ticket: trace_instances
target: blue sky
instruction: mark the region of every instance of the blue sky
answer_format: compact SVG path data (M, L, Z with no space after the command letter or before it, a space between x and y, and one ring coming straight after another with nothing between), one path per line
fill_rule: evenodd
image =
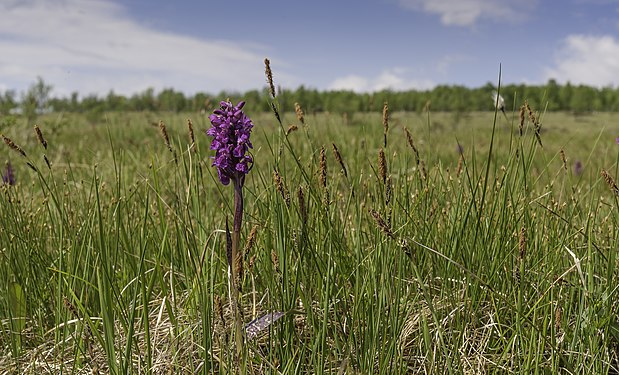
M67 96L71 93L106 95L110 90L129 95L151 87L158 91L169 87L191 94L201 91L215 94L222 90L246 91L265 87L263 58L271 59L276 84L289 88L346 89L363 92L390 88L394 90L427 89L440 84L460 84L474 88L496 80L501 63L503 82L538 84L553 78L560 82L582 83L600 87L619 85L619 0L358 0L330 0L190 1L132 0L0 0L0 91L11 89L21 93L39 76L54 87L53 95Z

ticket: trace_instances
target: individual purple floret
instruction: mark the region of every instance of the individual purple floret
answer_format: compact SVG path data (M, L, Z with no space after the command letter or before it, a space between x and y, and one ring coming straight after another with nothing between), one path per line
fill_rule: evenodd
M11 163L7 161L6 166L5 173L2 173L2 178L3 184L6 184L11 186L15 185L16 182L13 169Z
M225 185L228 185L231 179L238 179L242 186L245 175L249 172L253 163L252 157L247 154L248 150L253 147L250 141L250 135L253 124L250 118L246 116L242 109L246 102L242 101L235 106L230 102L222 101L220 109L215 110L209 117L212 127L207 130L207 134L213 138L210 148L216 152L212 165L217 167L219 180Z

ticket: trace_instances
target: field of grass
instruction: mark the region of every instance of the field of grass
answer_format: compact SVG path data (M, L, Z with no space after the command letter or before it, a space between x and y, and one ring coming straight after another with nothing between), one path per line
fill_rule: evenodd
M615 182L619 176L619 114L534 113L542 125L539 142L528 118L520 136L518 114L472 113L391 113L385 138L382 114L306 114L304 126L288 107L280 125L272 113L248 113L255 125L252 136L254 165L244 184L245 211L242 234L244 269L241 296L244 324L275 310L285 315L253 337L246 337L242 361L236 362L226 251L226 224L233 216L233 189L220 183L209 158L208 116L134 113L109 114L96 125L77 115L49 115L38 122L48 146L45 150L31 127L18 123L0 131L26 153L25 158L5 144L2 158L11 160L17 184L0 186L0 374L154 373L158 374L247 372L256 374L553 373L617 374L619 370L619 199ZM186 119L192 118L197 143L192 149ZM163 120L171 142L168 150L157 126Z

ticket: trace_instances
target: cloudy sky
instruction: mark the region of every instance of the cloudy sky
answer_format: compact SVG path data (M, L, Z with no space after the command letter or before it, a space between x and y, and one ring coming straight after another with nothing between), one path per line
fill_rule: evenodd
M544 83L551 77L562 83L567 81L598 86L619 85L619 0L275 0L194 0L188 1L132 0L0 0L0 90L24 91L39 75L54 87L53 96L67 96L71 93L106 95L112 89L115 93L130 94L152 87L158 90L169 87L191 94L201 91L215 94L222 90L244 91L265 86L263 59L270 58L276 83L287 88L347 89L361 92L390 88L396 90L431 88L439 84L459 84L475 87L496 81L501 64L503 81L509 83Z

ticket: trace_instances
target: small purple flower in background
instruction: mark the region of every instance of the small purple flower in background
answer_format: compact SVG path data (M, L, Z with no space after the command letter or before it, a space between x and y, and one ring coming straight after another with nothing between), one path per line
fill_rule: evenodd
M574 163L573 170L574 174L579 176L580 175L583 173L583 169L584 169L581 161L579 160L578 160Z
M616 138L616 143L619 144L619 137Z
M6 184L11 186L15 185L16 182L13 169L11 164L12 163L8 162L6 164L5 173L2 173L2 178L3 184Z
M235 106L230 102L222 100L220 109L215 110L209 117L212 127L207 130L207 134L213 138L210 148L216 152L212 165L217 167L219 180L225 185L229 185L230 180L238 179L242 186L244 177L249 171L253 162L252 156L247 155L249 148L253 148L249 138L253 124L251 120L245 114L242 109L246 102L242 101Z

